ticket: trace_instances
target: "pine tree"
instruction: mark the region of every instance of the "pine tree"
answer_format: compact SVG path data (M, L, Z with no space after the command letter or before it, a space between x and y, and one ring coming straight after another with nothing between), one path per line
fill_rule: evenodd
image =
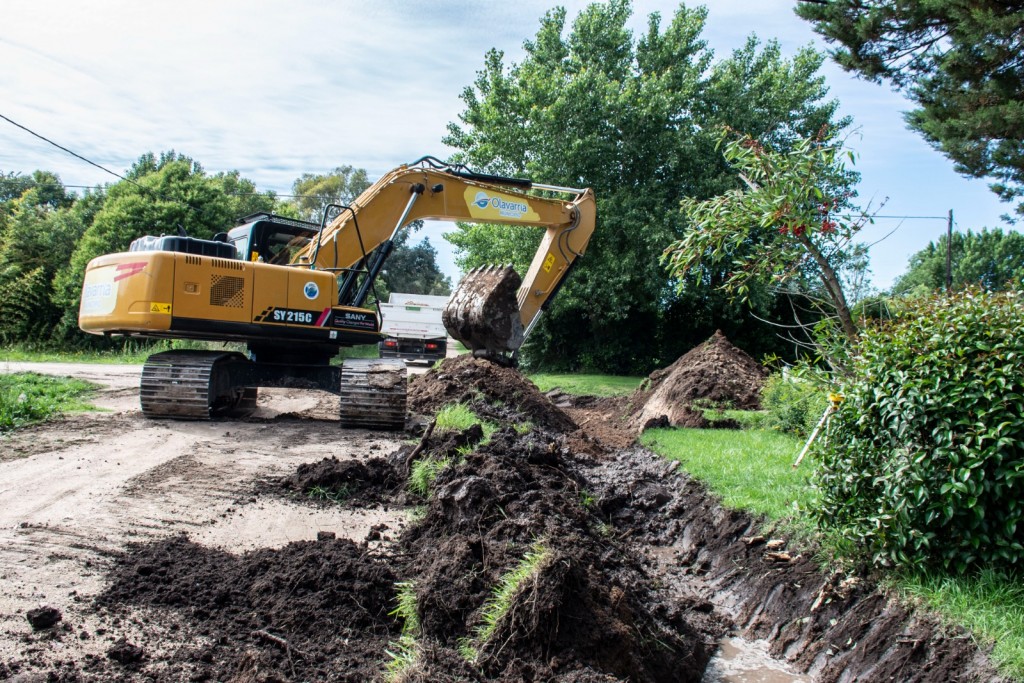
M796 8L798 15L812 22L816 31L838 46L831 54L842 67L874 82L889 82L919 105L905 116L909 125L954 162L955 170L967 176L993 179L991 187L1005 202L1024 197L1024 15L1024 3L1020 0L871 0L806 0ZM1017 216L1024 217L1024 200L1016 205Z

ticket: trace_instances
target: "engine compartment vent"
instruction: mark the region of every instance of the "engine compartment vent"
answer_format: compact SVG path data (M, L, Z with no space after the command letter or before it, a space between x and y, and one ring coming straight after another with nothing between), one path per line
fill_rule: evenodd
M244 287L245 279L241 277L213 274L211 278L210 305L237 308L242 308L244 304Z

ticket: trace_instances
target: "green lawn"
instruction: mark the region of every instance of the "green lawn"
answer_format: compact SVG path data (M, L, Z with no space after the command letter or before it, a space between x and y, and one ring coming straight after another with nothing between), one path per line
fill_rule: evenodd
M64 351L32 348L21 346L8 346L0 348L0 362L51 362L113 364L143 364L150 355L163 351L175 349L190 349L246 352L245 345L240 343L207 342L186 340L165 340L149 345L144 345L128 341L122 349L102 351ZM341 349L341 353L331 362L338 365L346 358L375 358L379 356L378 348L374 343Z
M633 392L645 378L604 375L582 374L561 374L540 373L527 376L543 393L556 388L568 394L577 395L608 396L627 395Z
M65 351L38 349L16 346L6 346L0 349L0 362L55 362L78 363L114 364L142 364L150 354L160 350L166 350L167 347L156 348L150 347L142 348L136 345L131 345L122 350L98 351Z
M961 577L925 573L899 577L891 582L891 587L902 596L915 600L939 613L947 622L965 626L987 644L993 645L992 658L1001 671L1018 679L1024 679L1024 581L1007 577L990 571L982 571L971 576Z
M96 388L94 384L81 380L46 376L33 373L0 374L0 433L46 419L58 413L91 409L90 405L83 399Z
M727 507L747 510L777 520L798 516L813 505L814 495L808 480L811 472L808 461L795 470L792 466L802 446L799 440L787 434L766 430L670 429L651 429L641 435L641 443L666 458L679 461L682 467L720 496Z

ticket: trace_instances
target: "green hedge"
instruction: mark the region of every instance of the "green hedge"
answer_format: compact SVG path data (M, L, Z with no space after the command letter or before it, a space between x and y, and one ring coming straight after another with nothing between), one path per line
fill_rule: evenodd
M909 302L897 319L865 329L857 346L850 379L844 388L846 400L832 422L818 480L822 495L820 517L824 524L841 528L871 551L875 562L884 565L940 565L960 572L972 567L1020 568L1024 563L1024 311L1024 298L1019 290L998 294L974 292Z

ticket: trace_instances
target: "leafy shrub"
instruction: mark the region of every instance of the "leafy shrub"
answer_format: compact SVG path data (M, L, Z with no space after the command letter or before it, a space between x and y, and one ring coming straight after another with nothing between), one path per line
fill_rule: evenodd
M806 438L816 425L828 404L827 392L815 382L797 377L785 377L781 374L773 374L766 381L761 394L762 407L767 411L761 426Z
M968 292L946 298L931 298L908 302L898 319L865 328L852 359L852 375L844 389L846 400L833 419L818 479L821 492L821 521L839 527L870 551L876 564L939 565L960 572L974 566L1012 568L1024 565L1024 337L1024 293L1012 291L999 294Z

